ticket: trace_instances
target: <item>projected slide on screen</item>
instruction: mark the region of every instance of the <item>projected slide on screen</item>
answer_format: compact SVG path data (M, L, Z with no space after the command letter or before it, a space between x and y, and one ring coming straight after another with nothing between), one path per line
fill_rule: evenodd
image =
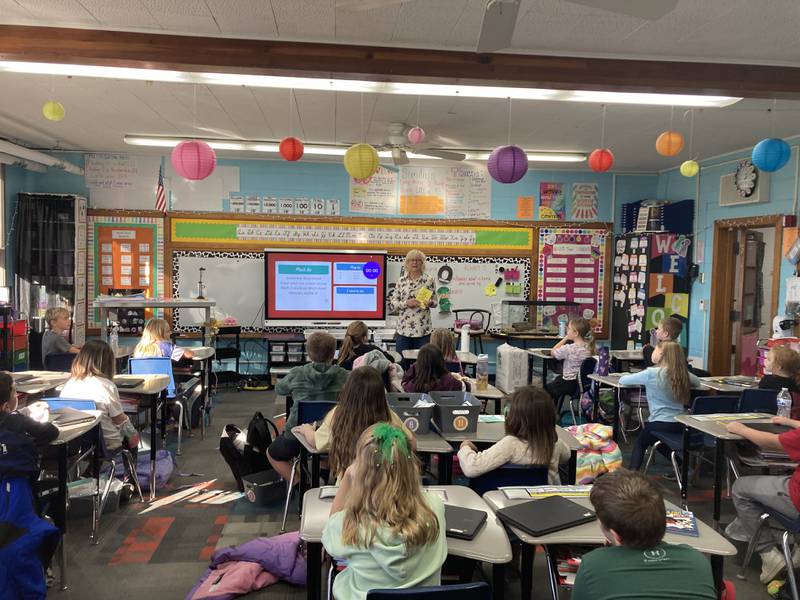
M320 321L345 323L357 319L373 322L379 322L385 320L386 260L385 253L312 252L304 251L267 250L265 254L265 320L286 325L288 320L303 325Z

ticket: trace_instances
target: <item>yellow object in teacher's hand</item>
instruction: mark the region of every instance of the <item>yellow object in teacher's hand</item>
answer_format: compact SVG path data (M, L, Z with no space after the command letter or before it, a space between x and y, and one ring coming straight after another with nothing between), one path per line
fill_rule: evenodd
M429 302L432 297L433 293L428 287L423 287L418 290L416 297L417 301L423 306L427 307Z

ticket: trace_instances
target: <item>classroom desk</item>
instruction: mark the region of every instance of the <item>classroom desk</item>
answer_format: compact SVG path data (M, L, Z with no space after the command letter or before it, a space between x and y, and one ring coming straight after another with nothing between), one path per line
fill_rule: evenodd
M205 308L205 323L211 323L211 308L216 306L216 301L184 298L135 298L113 297L101 297L93 300L93 307L99 310L99 323L104 324L108 322L109 312L124 308L154 309L189 308ZM107 328L103 325L100 329L101 340L108 342L108 336ZM204 340L209 344L210 336L210 331L208 327L204 327Z
M140 396L149 400L150 422L150 502L154 501L156 497L155 482L155 471L157 443L156 421L158 417L158 400L161 395L161 419L162 445L165 445L166 437L166 391L169 384L169 376L160 374L154 375L143 375L115 375L115 381L127 379L144 379L142 383L133 388L121 388L121 393L127 396L131 395Z
M706 418L712 415L693 415L685 414L676 416L676 421L684 425L683 440L683 449L681 483L681 500L685 507L687 503L688 489L688 464L689 430L694 429L715 438L714 483L714 499L713 520L714 526L718 528L721 512L721 501L722 479L725 467L726 443L745 440L741 436L728 432L723 422ZM770 422L772 415L748 418L748 414L741 414L735 415L722 415L722 418L727 418L727 422L737 420L756 423ZM738 418L730 418L734 416Z
M490 445L495 443L505 436L505 422L488 423L479 421L476 433L441 433L441 435L447 442L460 444L463 441L470 441L476 444ZM560 426L556 426L556 430L558 435L558 439L564 442L570 450L570 459L568 465L568 475L569 483L575 483L576 476L577 456L577 452L583 448L578 441L566 430Z
M479 400L490 400L494 402L494 414L501 415L501 408L502 400L507 397L507 394L501 390L488 383L486 389L481 390L477 389L477 385L475 380L471 378L467 378L470 384L470 393Z
M211 368L211 362L215 354L215 348L208 346L201 346L197 347L187 347L193 354L193 361L199 363L202 383L202 408L200 421L201 439L205 439L206 419L210 398L209 375Z
M612 420L613 436L613 440L618 443L619 441L619 415L621 403L621 389L636 389L642 386L634 385L620 385L619 380L624 373L611 373L607 375L589 374L589 379L603 385L613 388L614 392L614 407ZM595 394L593 412L594 416L598 414L598 410L599 394Z
M512 558L511 549L508 537L502 524L494 514L493 509L472 490L462 486L429 486L433 489L440 489L446 491L448 504L486 511L488 515L487 522L473 540L463 540L447 537L448 553L452 555L482 562L487 562L493 564L493 600L500 600L504 599L505 566ZM328 519L333 498L321 499L319 489L312 489L303 495L303 510L299 535L307 544L308 575L307 582L307 600L318 600L321 596L321 580L322 552L321 539L324 526Z
M15 385L17 392L23 393L29 396L36 396L43 395L47 392L55 389L68 381L71 376L69 372L39 371L22 371L12 373L12 377L16 378L21 375L32 375L34 379L29 379Z
M744 390L757 388L759 380L755 378L727 376L720 377L705 377L699 378L704 388L725 394L741 394ZM741 384L736 384L726 383L726 380L741 381Z
M539 359L542 363L542 386L546 386L549 366L559 361L551 355L551 348L531 348L526 350L529 360L529 383L532 383L533 379L533 365L534 359Z
M532 571L535 545L542 545L548 561L548 574L553 600L558 600L558 581L555 572L555 558L548 548L552 545L595 545L602 546L606 544L606 539L601 529L599 521L595 521L540 536L532 536L515 527L508 528L523 541L522 552L522 600L529 600L532 592ZM722 590L723 563L724 557L737 555L737 549L728 540L698 519L697 521L699 533L699 537L668 533L663 537L666 542L674 544L687 544L703 553L711 555L711 563L714 580L718 590ZM496 510L515 504L536 500L508 499L502 490L486 492L483 497L489 506ZM593 508L588 498L569 498L573 501L588 508ZM666 509L679 509L673 504L665 500Z
M66 555L65 551L67 530L68 489L67 485L68 461L67 451L68 443L94 429L94 450L92 454L92 471L97 484L93 510L93 522L96 523L99 497L99 475L100 459L99 455L101 411L97 410L86 411L94 417L92 421L73 425L57 426L59 430L59 435L50 445L57 447L58 492L57 497L57 508L52 516L54 523L61 533L61 541L58 548L59 556L60 584L62 591L67 589Z

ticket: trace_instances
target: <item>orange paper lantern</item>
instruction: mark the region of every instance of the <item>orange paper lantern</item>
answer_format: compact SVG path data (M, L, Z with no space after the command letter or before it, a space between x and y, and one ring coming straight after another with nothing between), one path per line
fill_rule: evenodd
M288 137L281 140L279 147L279 151L283 158L288 161L297 161L304 155L304 146L301 140L295 137Z
M665 131L659 135L656 141L656 149L658 153L664 156L674 156L681 152L684 146L684 138L682 134L676 131Z
M614 160L614 154L607 148L599 148L590 153L588 160L588 164L592 171L597 172L603 172L607 171L612 167Z

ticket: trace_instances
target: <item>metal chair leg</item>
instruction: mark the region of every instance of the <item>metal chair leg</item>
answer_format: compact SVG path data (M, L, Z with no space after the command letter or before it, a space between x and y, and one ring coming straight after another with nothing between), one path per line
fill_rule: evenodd
M182 433L184 418L184 407L182 402L178 401L174 404L177 404L179 412L179 415L177 423L177 444L176 455L181 455L182 453L181 445L182 439Z
M787 569L787 575L793 600L800 600L798 596L797 582L796 581L792 560L790 544L789 539L790 535L789 531L784 531L782 538L782 550Z
M288 481L287 492L281 529L281 533L284 533L286 530L286 519L287 521L289 503L293 488L293 484L295 476L295 471L299 462L299 458L295 458L292 464L292 468L289 483ZM302 499L299 500L302 502Z
M680 470L679 466L677 462L677 453L673 450L670 455L670 459L676 476L676 480L678 485L678 490L680 494L682 488L682 484Z
M739 571L736 576L742 580L746 579L745 571L751 559L755 546L756 542L765 523L769 517L769 513L765 513L760 516L757 528L747 547L746 553ZM790 562L791 564L791 557Z
M656 441L651 447L648 453L644 468L642 473L647 473L653 459L658 446L661 445L661 441Z
M140 502L144 503L143 493L142 492L135 463L134 464L132 453L127 450L123 450L121 453L129 476L131 480L132 484L140 499Z

